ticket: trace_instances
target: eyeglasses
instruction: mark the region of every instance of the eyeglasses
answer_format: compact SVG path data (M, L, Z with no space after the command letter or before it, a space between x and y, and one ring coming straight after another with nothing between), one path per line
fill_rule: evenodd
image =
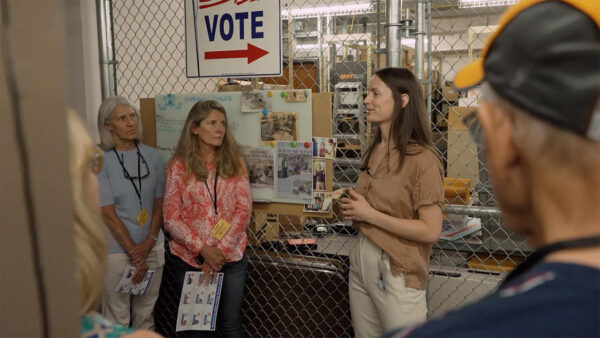
M472 139L476 144L479 149L483 149L484 145L484 136L479 122L475 113L471 113L462 118L462 122L467 128Z
M94 174L98 174L101 171L103 163L103 152L100 148L96 147L95 147L92 152L91 159L91 169Z
M124 177L129 180L134 179L143 179L149 176L150 173L148 165L145 159L142 154L138 151L138 155L145 167L145 171L141 169L141 176L130 176L128 172L125 168L123 165L123 169ZM122 153L121 155L121 163L123 163L124 159L124 157Z

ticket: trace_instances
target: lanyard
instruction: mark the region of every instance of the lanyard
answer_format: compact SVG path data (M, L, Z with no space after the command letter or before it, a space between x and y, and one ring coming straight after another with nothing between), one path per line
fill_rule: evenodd
M215 176L214 184L213 188L214 192L214 197L213 199L213 194L211 194L207 181L207 180L204 181L205 185L213 203L214 211L215 209L215 214L218 215L217 196L217 187L218 175L218 171L216 171Z
M137 152L137 164L138 178L139 190L135 183L133 178L131 178L131 176L127 170L124 165L124 160L119 157L117 152L115 148L113 148L113 150L117 158L125 173L129 179L132 184L139 199L140 206L142 206L142 200L141 196L142 188L140 159L141 157L138 146L136 141L135 145Z
M550 253L561 250L567 249L589 247L600 245L600 236L591 236L593 237L588 237L558 242L542 247L530 255L520 264L513 270L509 274L504 280L501 285L506 285L511 280L524 273Z

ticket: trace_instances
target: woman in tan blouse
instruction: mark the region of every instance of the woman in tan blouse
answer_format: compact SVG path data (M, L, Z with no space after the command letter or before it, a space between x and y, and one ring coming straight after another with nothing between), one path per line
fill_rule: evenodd
M355 228L359 230L358 240L350 255L350 300L354 331L357 337L374 337L392 329L425 320L427 311L425 292L431 246L439 239L442 222L443 184L443 170L439 159L431 145L431 138L425 111L421 84L409 70L401 68L387 68L379 71L372 77L365 103L368 121L379 127L373 141L366 152L360 174L355 188L348 191L349 198L342 198L342 212L345 218L353 220Z

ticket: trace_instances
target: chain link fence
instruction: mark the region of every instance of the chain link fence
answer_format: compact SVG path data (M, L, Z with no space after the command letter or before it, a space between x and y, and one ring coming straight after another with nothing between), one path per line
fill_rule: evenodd
M450 234L433 246L428 293L429 315L434 316L472 301L488 293L496 287L504 272L523 258L528 251L523 239L505 229L494 201L481 150L474 144L461 120L477 106L477 90L467 93L457 92L450 83L457 71L477 55L508 1L422 0L427 5L423 77L435 146L443 161L445 169L448 225L481 221L481 228L467 235ZM266 214L253 214L248 253L250 260L243 305L247 335L255 337L277 336L328 337L352 336L348 294L349 253L356 235L333 202L333 218L319 218ZM333 164L333 189L353 186L358 176L362 155L371 133L371 126L365 122L362 100L368 80L376 69L385 67L385 1L347 0L282 0L283 76L261 78L251 84L256 88L282 88L309 89L313 92L333 92L333 136L337 139L338 149ZM114 91L136 102L160 94L200 93L217 92L221 84L245 79L198 79L185 77L184 2L171 0L103 0L110 17L105 28L112 36L111 50L114 58ZM155 314L158 331L167 336L176 336L175 325L179 296L175 292L170 264L172 258L167 250L164 278ZM416 1L406 0L402 9L402 65L415 70L415 15ZM294 247L286 244L285 240L307 235L316 238L316 244Z

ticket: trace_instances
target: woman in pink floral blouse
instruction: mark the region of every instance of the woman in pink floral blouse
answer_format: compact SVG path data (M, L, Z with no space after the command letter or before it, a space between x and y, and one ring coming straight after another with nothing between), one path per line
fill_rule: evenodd
M217 327L225 337L242 337L244 332L242 321L241 305L247 266L247 258L245 251L247 241L246 228L249 223L252 203L248 173L239 149L227 126L226 112L222 105L216 101L209 100L196 103L189 112L174 155L169 164L166 182L164 201L164 226L173 239L169 243L171 253L175 256L174 271L180 295L186 271L204 271L202 279L207 281L218 272L224 272L222 292L217 317ZM205 331L192 331L188 333L200 336L210 333Z

